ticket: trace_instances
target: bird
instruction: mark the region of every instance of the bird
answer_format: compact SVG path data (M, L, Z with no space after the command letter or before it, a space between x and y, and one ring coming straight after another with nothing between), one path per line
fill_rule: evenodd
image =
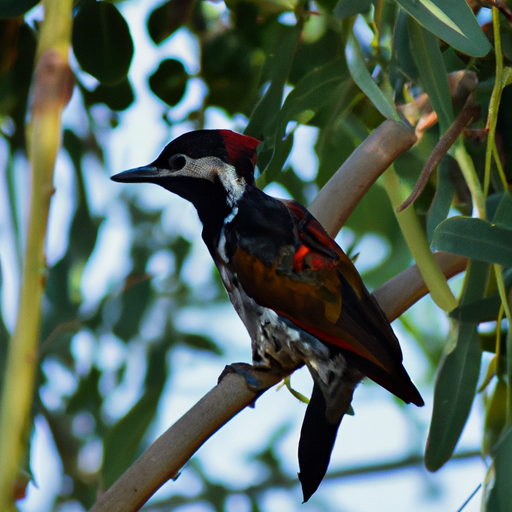
M253 367L257 369L293 369L305 364L313 378L313 390L304 418L298 447L299 475L304 503L316 492L327 471L341 420L349 408L356 387L366 376L405 402L423 406L423 399L404 368L401 348L387 318L364 284L352 261L308 210L298 202L271 197L256 186L255 179L258 139L226 129L204 129L184 133L170 142L152 163L116 174L110 179L123 183L153 183L192 202L202 224L202 238L219 272L231 302L251 337Z

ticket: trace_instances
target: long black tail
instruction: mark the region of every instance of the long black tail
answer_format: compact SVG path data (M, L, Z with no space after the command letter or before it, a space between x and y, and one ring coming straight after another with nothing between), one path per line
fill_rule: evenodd
M343 414L337 419L329 421L326 414L327 409L325 397L315 381L310 402L307 408L302 426L298 452L300 473L299 477L302 487L304 502L308 500L317 489L326 473L337 433Z

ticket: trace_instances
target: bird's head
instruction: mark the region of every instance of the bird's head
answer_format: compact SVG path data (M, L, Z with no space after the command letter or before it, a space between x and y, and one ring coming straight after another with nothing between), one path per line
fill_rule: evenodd
M183 134L170 142L153 162L145 166L125 171L111 177L112 181L128 183L150 182L160 185L192 202L201 215L203 208L209 209L220 202L232 207L243 193L246 186L254 184L254 170L256 162L256 150L259 140L228 130L199 130Z

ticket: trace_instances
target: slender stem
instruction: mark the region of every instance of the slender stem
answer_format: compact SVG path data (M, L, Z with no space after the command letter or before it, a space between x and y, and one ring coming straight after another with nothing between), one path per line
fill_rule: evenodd
M496 7L492 7L492 14L495 52L496 66L496 73L495 82L490 101L487 122L488 137L487 142L485 160L484 191L484 196L487 197L490 185L491 161L493 151L493 147L495 143L495 135L498 113L503 87L503 59L501 43L499 11Z
M466 150L462 137L461 136L453 147L453 155L457 162L470 191L476 213L480 219L485 219L486 215L485 196L480 184L474 165L473 161Z
M22 493L25 480L19 477L20 467L27 448L30 431L30 419L38 358L37 351L41 318L41 301L45 283L45 271L46 265L44 252L48 214L53 188L53 171L61 136L61 114L71 95L73 81L67 58L70 43L72 12L72 0L45 0L45 18L41 26L41 33L37 54L36 70L34 75L33 104L28 132L29 158L31 170L30 208L17 319L8 349L0 415L0 511L14 511L14 497Z
M507 338L508 342L507 351L507 373L508 379L506 413L506 421L508 427L512 426L512 387L510 384L512 381L512 337L509 332ZM494 269L498 291L500 296L501 301L509 326L509 331L512 324L512 316L503 278L502 266L495 263ZM499 323L497 326L497 331L501 330Z
M498 151L495 139L493 142L493 154L494 158L498 171L499 176L503 187L503 191L508 189L508 185L507 180L501 160Z
M412 207L396 213L396 217L409 248L434 301L441 309L448 312L454 309L457 305L457 301L450 288L430 249L429 244L415 211ZM383 176L382 182L394 209L396 209L403 201L407 194L400 182L394 168L391 166Z

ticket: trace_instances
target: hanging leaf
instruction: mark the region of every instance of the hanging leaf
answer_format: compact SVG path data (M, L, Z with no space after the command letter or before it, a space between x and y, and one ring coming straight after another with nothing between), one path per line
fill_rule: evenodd
M179 28L186 22L189 17L196 2L195 0L170 0L165 2L153 10L148 18L147 25L148 33L155 44L160 44L173 34Z
M184 96L189 76L181 62L175 59L166 59L159 64L158 68L149 78L149 86L155 95L170 106L176 105Z
M510 491L510 483L512 480L512 428L509 429L503 436L496 449L493 463L495 476L493 488L490 491L486 510L489 512L507 512L512 510L512 494Z
M459 439L470 412L477 386L480 371L481 357L481 351L476 323L458 323L453 326L448 345L448 351L442 360L436 382L434 394L434 405L425 455L425 465L429 471L436 471L446 463L451 457ZM466 284L461 303L472 302L482 297L486 286L489 273L489 266L481 262L471 262L468 271Z
M458 50L474 57L483 57L490 51L491 46L484 34L466 0L394 0L420 24L428 30Z
M443 134L453 122L454 118L450 89L447 77L447 73L437 39L434 35L425 29L411 18L409 19L408 28L410 39L412 52L417 65L424 90L428 94L429 100L438 117Z
M133 57L133 44L129 28L123 16L113 4L102 1L85 3L79 10L74 19L72 41L74 53L82 69L90 74L104 84L114 84L126 77Z
M345 53L347 62L348 68L353 79L358 86L372 102L382 115L389 119L393 119L399 122L401 121L393 105L383 93L371 76L366 66L365 60L355 36L351 34L348 39Z
M500 264L508 267L512 266L512 230L484 220L470 217L459 216L450 218L442 222L435 230L432 243L432 247L438 250L442 250L477 260Z

